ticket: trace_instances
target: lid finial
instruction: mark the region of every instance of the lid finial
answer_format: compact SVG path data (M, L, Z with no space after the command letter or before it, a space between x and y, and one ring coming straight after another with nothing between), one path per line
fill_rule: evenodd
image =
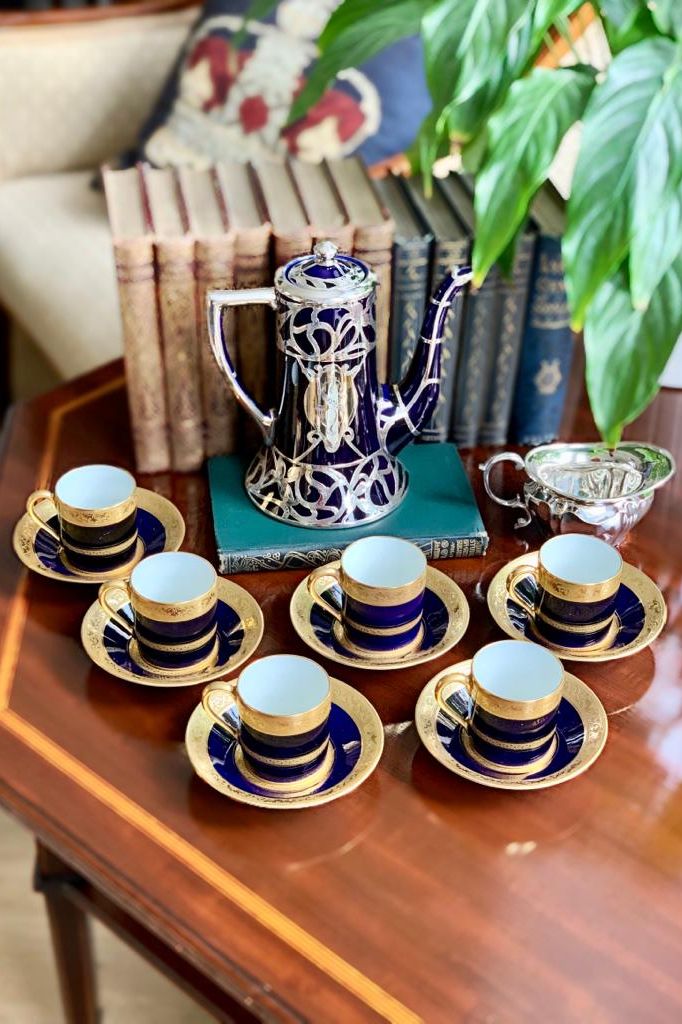
M314 245L313 252L320 262L327 264L332 264L338 252L338 246L330 240L322 240Z

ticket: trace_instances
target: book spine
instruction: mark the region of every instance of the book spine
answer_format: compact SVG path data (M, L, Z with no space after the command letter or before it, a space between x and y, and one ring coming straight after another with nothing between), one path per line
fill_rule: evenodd
M441 383L437 407L433 417L422 431L419 440L423 442L442 442L448 439L454 402L455 380L464 312L464 302L458 301L448 314L444 325L441 354ZM470 242L467 238L451 242L437 241L434 256L431 286L432 291L454 265L465 265L469 262Z
M535 240L533 234L523 234L519 240L510 279L502 279L500 326L499 334L488 386L483 418L478 440L479 444L502 445L507 441L516 377L519 363L532 266Z
M169 470L171 466L171 451L169 441L167 407L162 350L158 323L152 240L142 238L114 243L114 250L122 323L124 356L129 409L137 470L142 473L155 473Z
M218 563L220 573L227 575L245 572L255 572L299 568L310 569L340 558L343 549L331 547L326 548L294 551L278 551L256 550L248 552L228 552L218 549ZM422 549L429 560L476 557L485 554L488 544L488 535L478 535L467 538L415 539L413 542Z
M193 240L186 238L157 241L156 248L159 311L165 360L166 380L173 470L190 471L200 468L204 455L201 389L195 308L194 245Z
M394 244L390 328L390 375L395 382L400 381L407 370L417 342L423 317L429 280L429 259L430 241L426 238L414 243L402 245L398 243Z
M556 439L559 433L574 349L561 255L560 239L541 234L537 242L520 362L512 411L511 436L516 443L532 445L551 442Z
M391 263L393 239L393 229L392 222L387 222L385 228L356 229L354 240L354 255L370 265L377 278L376 321L376 360L378 380L382 382L388 380L389 362L389 326L391 303Z
M501 293L499 269L493 267L478 291L472 292L467 296L462 333L461 351L457 371L452 419L452 440L461 447L471 447L476 443L482 418L488 367L498 331Z
M310 252L312 245L312 234L307 227L304 231L295 232L291 234L283 235L274 234L274 255L276 266L279 267L284 265L292 259Z
M208 339L206 296L207 292L214 289L229 289L234 287L234 240L232 236L225 236L218 240L197 241L195 246L197 293L197 308L196 312L205 438L206 456L229 453L235 450L236 437L237 405L230 389L227 385L213 355ZM235 310L229 307L225 312L225 337L235 339Z

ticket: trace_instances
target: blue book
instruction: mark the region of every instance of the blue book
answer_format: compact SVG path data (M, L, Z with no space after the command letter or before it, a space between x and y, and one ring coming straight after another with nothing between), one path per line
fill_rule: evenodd
M289 568L310 568L338 558L342 550L355 539L374 534L392 534L411 540L422 548L429 559L476 556L485 553L489 541L467 476L454 444L437 443L408 447L399 457L410 475L407 496L396 510L373 524L343 529L327 529L298 527L274 519L259 511L246 494L243 481L248 462L240 455L220 456L209 459L209 485L213 514L219 569L223 574Z
M532 205L532 213L539 229L537 238L525 326L513 405L510 436L513 442L523 445L535 445L554 441L559 434L574 351L561 252L561 235L563 231L563 212L555 199L546 191L541 191Z

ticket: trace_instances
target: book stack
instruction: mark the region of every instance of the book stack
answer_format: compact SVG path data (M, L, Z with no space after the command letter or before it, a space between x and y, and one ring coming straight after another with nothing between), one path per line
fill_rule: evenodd
M441 395L438 408L421 441L453 441L459 446L545 443L558 437L573 353L560 244L564 221L561 198L547 187L535 199L531 220L518 239L512 274L505 276L494 266L479 289L471 291L448 320L443 342ZM453 173L443 180L434 179L432 193L427 196L418 180L390 176L376 183L381 200L396 224L392 258L392 288L390 328L390 377L396 381L403 373L416 342L425 301L449 265L469 262L474 234L473 182L467 177Z
M328 238L372 264L380 283L377 359L385 378L389 364L388 344L393 224L359 159L353 158L314 165L295 162L223 163L207 170L136 167L119 171L103 168L103 179L113 240L123 328L127 386L137 466L140 472L197 470L206 457L246 449L257 442L251 423L241 416L210 352L206 322L206 292L212 289L253 288L271 284L276 267L305 252L320 238ZM266 408L273 402L274 336L269 312L262 307L243 306L226 313L225 336L232 340L231 355L247 391Z

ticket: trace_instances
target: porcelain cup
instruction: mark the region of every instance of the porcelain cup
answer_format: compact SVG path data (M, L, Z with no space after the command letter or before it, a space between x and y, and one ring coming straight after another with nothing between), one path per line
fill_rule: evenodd
M561 649L598 650L612 641L617 622L615 612L622 571L622 559L617 550L602 540L582 534L566 534L550 539L540 548L537 567L521 566L510 574L507 585L510 596L525 609L530 617L532 630L544 642ZM535 580L535 592L530 598L519 589L521 582L530 577Z
M209 561L195 554L187 552L163 552L146 557L134 567L129 580L118 580L103 584L99 591L99 602L108 615L130 635L135 645L132 652L142 663L165 672L185 672L190 669L198 670L214 663L217 656L217 573ZM120 614L121 603L112 603L116 594L131 605L133 624Z
M207 686L202 695L202 704L206 712L238 742L237 761L241 771L255 783L282 792L297 792L320 786L331 770L333 751L329 737L329 719L331 707L330 680L325 670L311 659L290 654L277 654L252 661L233 683L223 681ZM236 703L238 724L224 718L222 712Z
M353 542L344 550L338 566L320 566L309 575L307 583L311 597L335 618L341 630L344 645L353 651L367 657L389 659L419 647L424 629L422 620L427 564L425 555L415 544L397 537L385 536L371 536ZM337 583L341 591L341 604L334 604L321 590Z
M53 491L40 489L29 496L26 508L31 519L59 543L67 562L77 571L97 573L108 572L123 567L132 561L135 555L137 542L135 479L127 470L111 465L93 464L73 468L58 478ZM58 524L56 529L39 514L38 508L45 499L52 500L57 512Z
M564 685L564 668L558 658L544 647L524 641L505 640L485 645L473 657L469 674L456 673L444 674L436 685L435 696L440 712L464 729L463 743L471 755L488 769L508 774L536 774L550 763L556 751L556 721ZM452 704L451 698L455 689L465 690L467 710L463 713Z

